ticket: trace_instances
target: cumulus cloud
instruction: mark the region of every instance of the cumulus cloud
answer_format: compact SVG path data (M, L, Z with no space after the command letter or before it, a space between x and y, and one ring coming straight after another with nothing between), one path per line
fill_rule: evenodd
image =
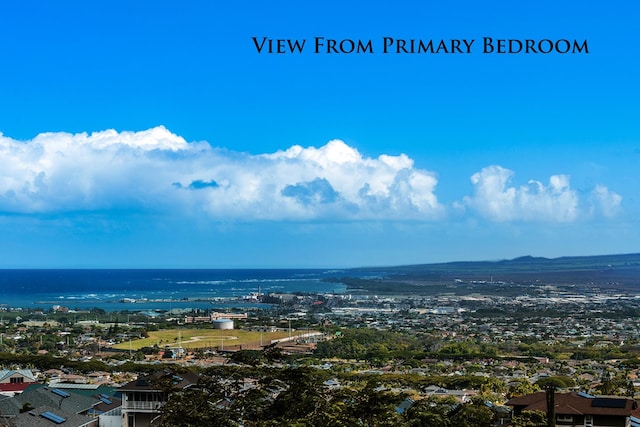
M336 139L320 147L294 147L273 153L251 155L212 147L207 143L188 142L161 126L141 132L119 132L110 130L88 134L43 133L28 141L19 141L0 135L0 212L29 214L74 211L111 210L183 210L222 220L287 219L432 219L440 217L444 209L435 195L437 179L434 173L416 168L410 158L403 154L396 156L383 154L376 158L363 157L356 149Z
M428 220L443 219L446 209L436 197L437 178L435 173L415 167L413 160L404 154L367 157L342 141L333 140L320 147L304 147L297 145L272 153L255 154L241 153L213 147L205 142L188 142L161 126L140 132L120 132L109 130L89 134L43 133L28 141L19 141L0 135L0 214L41 214L73 212L147 211L197 215L217 220L230 221L318 219L323 221L366 220ZM473 194L453 204L453 212L463 214L472 211L491 221L539 221L566 222L595 217L612 218L620 212L622 197L601 184L587 191L571 189L569 175L552 175L546 183L534 180L520 186L512 185L513 171L494 164L472 175Z
M169 166L170 153L176 153L189 147L185 140L161 128L155 128L141 132L118 132L111 130L91 134L43 133L32 140L23 142L0 136L0 211L27 213L93 209L106 209L134 205L144 206L152 202L161 190L154 173Z
M464 204L484 217L494 222L517 221L536 221L569 222L598 213L610 217L617 213L622 197L600 185L596 187L588 198L581 198L579 193L570 187L570 177L566 175L552 175L547 184L534 180L529 180L527 184L518 187L509 185L515 172L500 166L494 165L485 168L471 176L471 181L473 185L473 195L464 199Z
M620 213L622 197L618 194L609 190L608 188L599 184L591 191L590 197L591 207L591 213L595 215L600 214L605 217L610 218Z

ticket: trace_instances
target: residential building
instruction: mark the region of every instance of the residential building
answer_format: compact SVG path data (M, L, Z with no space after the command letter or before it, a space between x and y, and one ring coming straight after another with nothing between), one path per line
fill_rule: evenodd
M88 422L94 420L87 415L99 401L98 399L69 392L56 388L46 387L39 385L34 385L23 392L12 397L0 401L0 410L1 418L12 424L16 424L15 419L27 420L31 420L32 424L27 423L22 425L45 425L56 417L47 418L39 415L42 413L51 412L65 419L74 418L81 425L93 425ZM24 417L20 417L25 413L30 413L35 414L34 418ZM82 423L82 417L72 417L70 416L81 415L89 420ZM95 426L99 425L96 419L95 421ZM50 409L55 407L55 411Z
M167 400L171 391L179 390L187 388L197 383L198 377L196 374L188 373L177 375L167 371L159 371L150 375L139 378L126 384L119 389L122 395L122 427L148 427L153 425L154 420L158 419L160 415L160 409Z
M555 393L553 397L556 422L557 427L569 426L576 427L629 427L634 425L640 416L640 411L636 400L620 397L610 397L592 396L585 393L575 392L568 393ZM546 392L540 392L518 397L509 400L506 405L513 407L513 415L517 416L524 411L541 411L547 413L547 399Z
M25 369L19 370L0 370L0 394L11 395L22 392L30 385L36 383L37 381L31 370Z
M54 427L62 425L66 427L99 427L99 422L97 418L92 418L85 415L69 413L56 408L45 406L19 414L11 419L10 424L13 427Z

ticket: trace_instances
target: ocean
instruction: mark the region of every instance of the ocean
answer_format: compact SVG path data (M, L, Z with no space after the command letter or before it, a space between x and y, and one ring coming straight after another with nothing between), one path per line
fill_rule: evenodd
M108 311L134 311L188 309L202 309L265 306L247 297L254 293L290 293L294 292L313 293L343 293L347 288L343 285L322 280L329 278L350 275L346 270L294 269L94 269L48 270L44 269L12 269L0 271L0 306L4 308L23 308L48 310L57 305L74 310L89 310L96 307Z

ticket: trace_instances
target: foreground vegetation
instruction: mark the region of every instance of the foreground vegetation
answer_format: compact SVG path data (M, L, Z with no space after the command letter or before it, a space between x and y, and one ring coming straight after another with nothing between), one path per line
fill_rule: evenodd
M352 377L344 386L332 388L326 385L331 378L329 372L308 368L288 368L279 370L273 369L262 370L258 383L248 388L241 380L234 380L213 370L209 371L198 385L181 391L173 390L169 402L162 408L160 425L164 427L177 426L237 426L240 419L246 427L305 426L329 427L342 426L384 426L483 427L489 427L497 415L480 398L462 405L453 398L430 398L414 402L408 393L392 392L374 377ZM238 373L237 378L246 378L247 372Z

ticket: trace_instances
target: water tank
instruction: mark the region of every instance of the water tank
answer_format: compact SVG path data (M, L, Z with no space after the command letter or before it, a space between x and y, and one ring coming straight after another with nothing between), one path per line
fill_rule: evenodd
M234 325L233 320L224 318L220 318L213 321L213 328L215 329L230 330L234 328Z

